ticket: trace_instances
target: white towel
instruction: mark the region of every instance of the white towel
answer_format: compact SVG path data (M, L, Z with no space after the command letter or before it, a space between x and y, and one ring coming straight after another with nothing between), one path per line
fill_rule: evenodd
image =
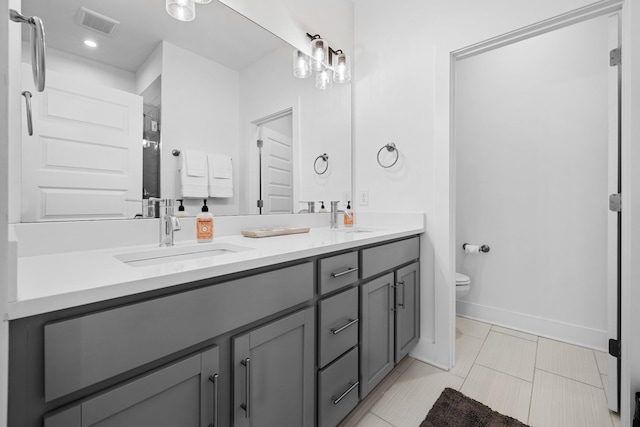
M233 198L232 161L231 157L224 155L209 153L207 156L209 171L208 187L209 193L209 197L228 198Z
M185 154L181 157L181 164L179 172L180 180L180 194L182 198L207 198L209 193L208 190L208 185L207 162L204 163L204 176L190 176L188 172L188 157L185 149ZM203 152L201 158L206 159L206 155Z
M207 177L207 157L205 153L197 150L185 149L184 152L184 159L186 163L186 172L188 176L197 177Z

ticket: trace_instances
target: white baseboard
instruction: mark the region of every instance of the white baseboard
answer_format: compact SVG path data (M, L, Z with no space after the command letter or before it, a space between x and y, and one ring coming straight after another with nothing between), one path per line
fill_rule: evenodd
M597 350L607 352L608 344L608 336L607 331L594 329L577 325L530 315L458 300L456 304L456 313L461 316L528 333Z

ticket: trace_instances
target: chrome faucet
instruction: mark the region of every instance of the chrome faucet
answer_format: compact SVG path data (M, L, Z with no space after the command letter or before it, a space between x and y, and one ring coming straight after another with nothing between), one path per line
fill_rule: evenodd
M333 229L337 229L338 227L338 213L342 213L346 214L349 218L351 218L351 214L347 211L342 210L338 210L338 205L339 201L331 201L331 203L330 228Z
M151 200L157 200L159 203L159 246L174 246L174 231L180 231L181 227L179 219L174 214L174 201L171 199L158 199L152 198Z

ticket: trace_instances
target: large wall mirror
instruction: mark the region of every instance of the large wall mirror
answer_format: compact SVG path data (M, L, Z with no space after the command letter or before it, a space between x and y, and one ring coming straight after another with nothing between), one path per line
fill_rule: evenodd
M196 19L182 23L167 14L164 0L22 0L22 14L38 16L44 21L47 45L47 88L39 94L32 86L28 31L23 32L22 90L33 93L33 136L28 136L25 123L21 145L21 218L22 222L131 218L142 212L142 198L154 197L181 199L187 193L184 204L189 214L196 215L202 204L202 186L208 187L208 204L215 215L298 213L310 201L346 200L351 190L351 83L335 84L328 90L316 90L314 80L293 78L291 46L218 1L196 5ZM316 158L326 154L326 172L316 171ZM215 165L216 172L203 178L201 167Z

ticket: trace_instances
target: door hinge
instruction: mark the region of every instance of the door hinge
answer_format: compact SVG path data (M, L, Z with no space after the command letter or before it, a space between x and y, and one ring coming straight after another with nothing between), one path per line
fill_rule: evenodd
M621 202L621 194L619 193L614 193L609 196L609 207L610 211L616 212L620 212L622 211Z
M621 350L621 345L619 341L614 339L610 339L609 342L609 354L614 357L619 358L620 358Z
M620 65L622 60L621 55L621 47L616 48L610 51L610 66L616 66Z
M258 139L257 142L257 147L259 148L263 148L263 141L262 139Z
M257 200L257 207L259 208L263 208L263 200Z

